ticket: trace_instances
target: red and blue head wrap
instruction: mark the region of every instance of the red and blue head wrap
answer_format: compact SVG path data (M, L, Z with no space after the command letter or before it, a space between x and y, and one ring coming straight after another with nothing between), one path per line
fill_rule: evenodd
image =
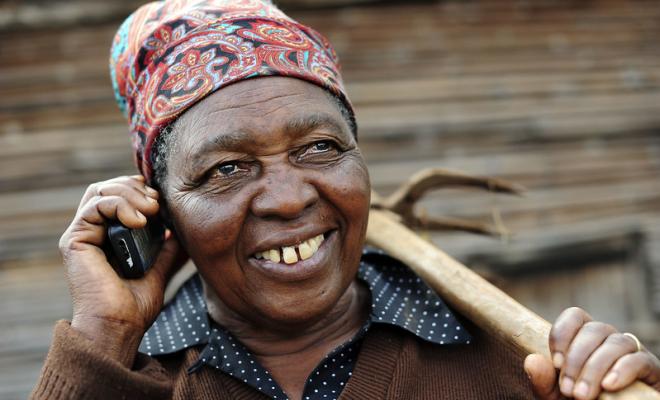
M111 77L118 105L128 120L137 167L150 183L152 176L152 147L161 130L200 100L217 90L238 81L263 76L284 76L298 78L321 86L342 100L351 114L352 107L345 93L336 54L329 42L321 34L291 19L267 0L172 0L146 4L133 13L119 28L112 45L110 63Z

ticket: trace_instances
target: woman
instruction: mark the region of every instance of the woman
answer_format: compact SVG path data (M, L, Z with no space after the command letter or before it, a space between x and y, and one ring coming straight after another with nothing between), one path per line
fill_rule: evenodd
M119 30L113 46L111 69L119 103L128 116L140 176L122 177L89 186L74 219L60 241L74 306L72 322L59 322L34 398L351 398L529 398L533 390L539 398L595 398L602 388L615 391L640 378L657 387L660 375L660 362L635 340L573 308L564 312L553 326L550 343L553 361L533 354L522 363L495 340L448 309L437 296L398 262L379 252L363 250L369 206L370 185L366 167L359 150L352 108L343 88L335 54L323 36L289 18L269 3L253 0L231 2L198 0L148 4L134 13ZM118 220L130 228L139 228L158 215L170 229L156 263L141 280L124 280L116 274L102 250L108 220ZM170 277L189 256L200 271L163 310L163 291Z

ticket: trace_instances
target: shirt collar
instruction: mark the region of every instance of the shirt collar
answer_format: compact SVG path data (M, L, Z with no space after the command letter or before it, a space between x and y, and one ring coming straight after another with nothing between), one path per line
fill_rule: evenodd
M370 318L372 324L389 324L402 328L424 340L441 345L458 344L470 344L470 336L441 298L405 265L381 251L368 248L364 250L357 277L369 287L372 299ZM196 274L181 287L172 301L167 304L144 336L138 351L151 355L161 355L174 353L192 346L209 343L213 329L209 320L206 304L202 292L201 278Z

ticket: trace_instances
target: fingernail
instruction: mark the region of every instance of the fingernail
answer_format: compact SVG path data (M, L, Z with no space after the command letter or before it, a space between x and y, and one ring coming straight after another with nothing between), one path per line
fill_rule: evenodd
M146 220L146 217L140 212L136 210L135 213L139 220Z
M564 360L564 358L562 354L558 352L555 352L553 356L553 364L556 369L560 369L563 364Z
M145 186L145 189L149 194L154 195L158 194L158 192L154 189L148 186Z
M147 200L148 201L151 203L156 203L157 201L157 200L151 197L145 196L145 197Z
M575 391L575 395L581 397L585 397L588 395L589 391L589 385L585 382L584 381L580 381L576 386Z
M567 377L564 377L561 382L560 385L560 389L563 394L567 396L571 395L573 390L574 382L571 378Z
M602 382L603 385L611 387L615 385L616 381L617 381L618 375L616 372L609 372L605 377Z

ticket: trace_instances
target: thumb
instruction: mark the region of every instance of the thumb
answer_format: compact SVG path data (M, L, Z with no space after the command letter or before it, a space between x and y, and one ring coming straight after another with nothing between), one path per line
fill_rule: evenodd
M558 387L556 370L550 361L540 354L529 354L524 361L524 368L531 381L533 392L538 399L545 400L554 400L563 399Z
M176 236L169 229L166 233L165 240L161 249L155 261L153 266L149 272L158 283L164 288L170 279L187 261L189 257L179 242Z

